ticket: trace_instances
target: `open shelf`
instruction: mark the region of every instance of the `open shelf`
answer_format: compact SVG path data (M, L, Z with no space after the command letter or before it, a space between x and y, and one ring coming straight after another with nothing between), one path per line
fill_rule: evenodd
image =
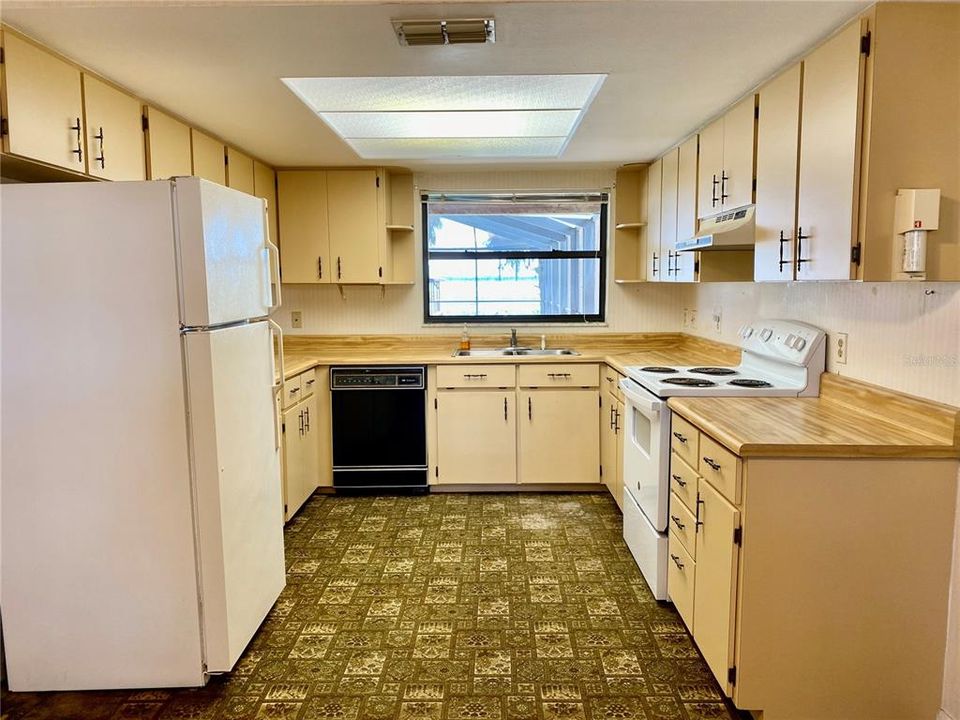
M617 223L614 228L618 230L639 229L646 226L646 222L624 222L622 223Z
M413 232L414 228L413 225L401 225L389 224L385 226L388 231L407 232Z
M617 284L639 283L646 281L646 260L645 256L647 203L646 192L647 165L634 165L620 168L616 174L614 231L612 241L612 275Z
M415 281L415 272L416 252L414 227L415 209L413 175L408 172L386 172L385 203L385 229L381 257L383 264L383 276L380 285L413 285Z

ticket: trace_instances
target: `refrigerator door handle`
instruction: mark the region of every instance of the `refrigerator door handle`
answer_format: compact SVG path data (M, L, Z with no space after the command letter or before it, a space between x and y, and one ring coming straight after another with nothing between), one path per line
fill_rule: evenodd
M268 314L271 314L280 307L282 301L281 294L279 248L268 239L264 241L268 257L268 274L267 287L269 296L267 304L268 306ZM274 298L273 288L276 287L276 293Z
M280 451L280 426L281 422L280 411L278 406L277 397L282 390L283 384L284 351L283 346L283 333L282 329L275 321L268 319L267 321L270 332L271 342L271 357L274 364L274 382L272 388L274 395L274 414L275 446L276 450ZM278 354L274 353L273 348L275 337L278 349ZM279 355L279 372L277 372L276 361L277 354Z

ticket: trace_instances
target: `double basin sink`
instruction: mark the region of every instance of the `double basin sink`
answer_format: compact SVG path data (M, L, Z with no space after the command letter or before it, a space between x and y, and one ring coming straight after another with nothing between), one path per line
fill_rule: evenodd
M524 356L576 356L580 353L568 348L556 348L542 349L523 347L506 347L508 348L486 349L472 349L466 350L460 349L454 350L453 357L501 357Z

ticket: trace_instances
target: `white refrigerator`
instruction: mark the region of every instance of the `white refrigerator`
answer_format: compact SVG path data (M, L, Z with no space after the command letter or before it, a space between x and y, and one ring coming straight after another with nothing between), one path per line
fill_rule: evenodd
M280 299L277 254L267 237L264 201L193 177L157 182L2 185L2 434L0 606L9 688L14 691L200 686L210 674L230 671L286 584L274 345L283 338L268 316Z

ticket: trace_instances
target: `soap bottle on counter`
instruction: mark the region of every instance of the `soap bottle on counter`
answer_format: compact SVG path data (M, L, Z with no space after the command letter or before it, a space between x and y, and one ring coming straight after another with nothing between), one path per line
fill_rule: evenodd
M463 351L469 350L471 346L471 343L466 323L464 324L462 333L460 341L459 349Z

